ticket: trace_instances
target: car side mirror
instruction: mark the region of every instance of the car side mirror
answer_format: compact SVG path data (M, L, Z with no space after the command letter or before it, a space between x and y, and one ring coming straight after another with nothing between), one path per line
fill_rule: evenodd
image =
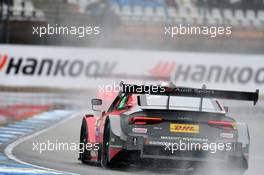
M102 105L102 99L92 99L91 102L92 106L92 110L95 111L100 111L98 110L97 110L93 107L96 106Z
M224 109L227 114L229 110L230 109L226 106L224 106Z

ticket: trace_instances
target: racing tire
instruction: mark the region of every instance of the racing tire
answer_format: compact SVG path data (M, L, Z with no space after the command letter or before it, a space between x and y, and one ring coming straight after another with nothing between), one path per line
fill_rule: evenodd
M109 160L109 144L111 139L110 128L109 122L106 122L104 134L103 145L102 143L101 158L101 166L104 168L110 168L112 167L112 163Z
M88 142L87 137L88 139L87 125L85 120L83 120L81 128L80 137L80 143L79 152L80 150L79 156L79 160L83 163L87 163L88 160L90 160L90 151L87 150L85 144L86 146Z
M243 175L248 168L248 162L243 158L237 159L233 158L233 160L231 157L230 162L230 164L228 168L230 169L229 172L230 175Z

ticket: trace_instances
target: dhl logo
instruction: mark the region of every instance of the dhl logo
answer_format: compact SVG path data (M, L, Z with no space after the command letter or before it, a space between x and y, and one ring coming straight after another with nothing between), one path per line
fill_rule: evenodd
M189 133L199 133L199 125L195 125L183 124L170 124L170 131L173 132Z

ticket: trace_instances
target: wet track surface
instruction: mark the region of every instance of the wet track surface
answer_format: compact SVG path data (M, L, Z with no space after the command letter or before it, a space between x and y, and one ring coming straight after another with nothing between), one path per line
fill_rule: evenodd
M33 143L40 142L46 143L49 141L56 142L78 143L79 137L80 126L83 112L82 112L73 118L63 123L57 125L51 129L24 142L19 145L15 148L13 152L16 157L26 162L62 171L65 171L80 174L94 174L99 175L120 174L178 174L175 172L166 172L156 173L156 171L145 169L143 170L137 167L128 169L112 170L103 169L99 166L81 164L77 159L78 155L78 151L48 151L40 153L36 151L33 151ZM249 125L251 139L250 156L249 169L244 175L263 175L264 169L264 152L263 148L264 142L263 138L264 134L264 126L263 128L264 120L264 103L260 101L257 106L253 107L251 103L246 102L240 103L235 103L233 102L226 104L230 106L230 115L235 116L239 121L243 122L247 122Z

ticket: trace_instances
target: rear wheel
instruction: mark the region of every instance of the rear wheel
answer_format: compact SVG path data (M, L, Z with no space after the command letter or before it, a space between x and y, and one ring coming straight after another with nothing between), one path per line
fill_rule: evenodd
M81 128L80 137L80 142L79 153L80 151L79 156L79 160L83 161L82 162L82 163L86 163L89 159L90 161L90 150L89 152L86 148L86 146L88 142L88 138L87 125L85 120L83 120Z
M107 122L105 126L104 137L102 146L101 159L101 163L102 167L106 168L110 168L111 166L111 164L109 160L109 149L111 136L110 133L110 126L108 122Z
M233 175L243 175L248 168L248 165L247 160L246 160L243 158L230 158L230 164L229 166L230 170L230 174Z

